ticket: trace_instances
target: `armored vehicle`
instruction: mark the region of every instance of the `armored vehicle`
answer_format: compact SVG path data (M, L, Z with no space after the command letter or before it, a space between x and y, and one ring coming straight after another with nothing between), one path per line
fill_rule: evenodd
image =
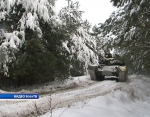
M105 56L103 56L99 54L100 57L99 56L100 60L99 65L89 65L88 67L88 71L90 75L91 79L92 80L96 80L100 81L105 79L108 78L115 78L113 77L117 78L117 81L122 82L126 82L127 78L127 69L125 65L125 63L120 60L116 60L115 57L114 59L110 53L105 53ZM95 50L88 45L87 45L90 49L94 51L94 53L98 54Z

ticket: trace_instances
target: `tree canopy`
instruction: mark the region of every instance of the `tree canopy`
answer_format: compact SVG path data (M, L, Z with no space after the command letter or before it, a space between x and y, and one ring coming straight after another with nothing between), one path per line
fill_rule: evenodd
M102 42L101 46L105 48L115 48L119 54L120 52L122 56L128 65L128 66L132 66L135 70L145 69L150 70L150 60L149 62L150 48L149 44L150 42L150 31L149 27L150 23L150 12L149 4L150 6L150 1L146 0L110 0L112 1L114 6L118 7L118 9L114 12L111 15L105 22L104 24L100 24L97 28L97 36L98 40Z
M89 25L88 21L83 21L81 17L83 12L79 10L79 2L74 3L70 1L69 5L64 8L57 14L55 11L55 0L22 0L24 1L16 0L4 0L0 2L0 20L1 26L0 26L2 34L1 39L0 51L1 57L0 61L1 65L1 79L9 79L9 84L15 81L17 86L28 84L32 84L56 79L63 80L70 75L81 75L85 73L87 69L88 63L98 63L97 57L86 45L87 42L91 44L93 48L96 48L96 43L94 37L90 36L89 31Z

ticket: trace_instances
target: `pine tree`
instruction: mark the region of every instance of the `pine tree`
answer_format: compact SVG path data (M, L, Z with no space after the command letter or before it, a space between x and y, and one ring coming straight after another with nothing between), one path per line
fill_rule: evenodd
M150 7L149 9L150 2L147 0L135 0L137 1L131 0L121 0L123 1L117 0L112 0L115 6L119 7L119 9L111 15L109 19L105 20L107 21L99 27L100 32L99 36L100 36L105 39L104 41L106 46L111 47L115 47L122 55L126 61L127 64L136 70L145 69L150 70L149 57L149 48L150 50L149 43L150 31L148 27L149 27L150 23Z
M35 9L28 9L28 5L32 5L27 1L22 3L14 4L10 6L9 12L1 22L4 24L6 24L5 31L13 32L14 36L19 40L23 40L17 45L14 39L13 47L9 46L10 37L7 43L6 39L4 44L3 42L1 47L14 50L12 56L13 54L14 59L5 63L8 69L7 73L10 75L2 78L7 85L9 78L9 84L13 85L18 86L29 84L41 83L42 82L51 81L57 79L62 81L67 78L70 74L75 76L84 74L84 73L87 68L89 62L90 64L90 58L93 58L92 62L95 62L96 56L92 53L90 49L87 48L85 43L87 41L95 47L96 45L91 37L88 32L89 28L85 28L88 22L83 22L81 18L82 13L79 9L79 3L73 3L72 1L70 6L69 4L69 14L67 7L61 10L59 16L53 15L53 10L51 11L52 6L48 7L47 3L44 2L45 7L49 10L48 14L41 15L41 11L34 13ZM30 24L29 20L36 21L31 23ZM23 7L26 3L27 7ZM15 17L18 15L19 13L19 17ZM32 2L34 6L34 2ZM47 10L43 10L46 12ZM8 24L12 24L11 26Z
M52 19L50 18L55 15L53 10L54 0L48 0L44 1L34 0L32 2L27 0L21 1L11 0L4 0L0 1L0 22L1 26L0 26L4 31L4 37L1 42L0 48L3 52L4 49L5 51L4 61L0 61L0 64L4 65L1 68L4 73L8 75L8 68L7 63L15 59L15 56L9 56L9 52L8 50L12 49L12 52L15 48L17 50L19 46L21 46L23 42L24 44L25 38L25 32L26 28L31 28L29 29L35 30L39 33L41 33L41 34L38 35L41 36L42 35L42 32L39 26L39 20L43 18L44 22L48 22ZM3 53L0 53L2 55L4 55Z

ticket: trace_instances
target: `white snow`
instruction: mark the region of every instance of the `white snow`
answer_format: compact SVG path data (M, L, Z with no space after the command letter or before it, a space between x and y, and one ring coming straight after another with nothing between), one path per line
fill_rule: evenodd
M67 45L68 43L68 41L64 42L62 44L65 49L70 53L70 51Z
M5 18L6 12L0 12L0 20L3 20L1 19L5 20Z
M48 22L52 19L50 17L54 16L58 17L54 10L55 10L51 2L53 2L54 1L44 0L0 0L0 9L1 7L0 16L0 21L5 20L7 15L9 15L12 8L13 6L14 8L12 9L16 9L15 3L17 5L21 4L22 6L25 10L21 15L22 15L17 24L17 29L15 29L11 32L6 32L9 30L4 28L3 30L5 30L4 33L5 40L0 44L0 49L1 49L5 48L5 51L9 51L6 48L11 48L12 50L14 49L18 49L18 46L22 46L25 40L25 29L28 28L33 29L31 30L35 30L39 33L38 35L40 39L42 36L42 31L40 28L39 24L39 20L42 19L46 22ZM5 61L0 61L0 64L6 64L2 66L6 67L4 69L4 73L5 71L7 75L7 73L9 71L5 70L8 69L7 62ZM10 57L9 58L10 60L8 61L12 61L12 57ZM57 24L61 22L58 20L56 25L58 26ZM18 14L19 16L21 12L18 12ZM21 36L21 39L20 37L18 34L22 35ZM13 13L15 13L15 10L13 10ZM13 25L11 25L11 26L13 30ZM6 19L8 20L10 19L8 18ZM5 52L6 54L8 53L6 52ZM13 57L14 59L15 57L15 56ZM17 30L19 31L14 31Z
M23 39L24 41L24 35L23 31L17 32L19 31L13 31L13 33L4 33L4 37L6 38L4 42L3 42L1 46L4 47L5 45L5 47L9 46L13 48L17 48L17 45L18 47ZM18 35L19 33L21 35L22 33L22 40L17 37Z
M61 117L149 117L150 113L149 108L150 110L150 106L149 103L145 102L138 101L134 102L130 102L130 99L129 102L123 102L122 100L118 100L118 99L106 96L100 96L95 98L94 98L87 101L88 102L83 102L77 103L69 108L62 108L55 110L52 114L53 116L51 117L59 117L61 114ZM49 112L42 116L43 117L50 117L51 113Z
M26 23L27 27L33 30L34 30L35 24L35 18L30 11L27 15L27 19Z
M32 29L34 31L36 30L40 39L42 36L42 31L40 28L39 22L42 18L45 22L49 23L52 22L54 26L60 27L65 24L69 23L66 17L66 13L69 18L70 18L70 16L76 20L76 22L82 22L81 15L81 14L78 10L78 3L75 3L75 7L71 8L69 13L67 7L62 14L61 13L62 17L58 15L55 11L55 7L52 5L53 1L49 0L4 0L0 1L0 6L2 9L0 12L0 20L5 18L7 13L8 16L12 7L17 7L13 5L17 5L21 4L22 6L25 10L21 15L22 15L17 24L18 26L17 25L18 28L11 32L7 32L7 29L4 29L5 31L4 35L5 39L0 46L2 48L7 48L11 47L13 49L18 49L18 46L22 46L25 40L25 29L28 28ZM62 42L62 47L66 49L69 52L70 58L68 56L68 59L75 57L82 62L85 63L85 70L89 64L91 63L98 64L98 57L86 46L85 42L87 42L92 45L92 46L95 50L96 46L96 41L93 37L88 34L87 30L80 26L76 31L71 34L70 35L70 40ZM13 60L9 57L9 62ZM1 63L0 61L0 64L6 64L6 62ZM21 11L17 13L20 15ZM21 39L20 37L19 35L21 35ZM17 30L19 31L14 31ZM70 47L71 44L71 49Z
M127 88L125 91L120 89L121 90L113 90L112 88L112 91L106 95L101 96L77 103L74 104L69 107L60 108L55 110L52 114L52 116L53 117L60 117L58 116L65 117L150 117L150 98L149 100L150 95L150 91L147 91L150 89L147 89L150 82L150 79L144 78L142 78L144 76L139 76L141 79L137 78L135 78L136 76L132 76L129 78L133 78L132 81L131 80L129 84L124 84L123 83L121 88L125 88L125 85L129 85L127 86L126 87ZM43 117L49 117L51 114L50 112L49 112L42 116ZM125 92L128 90L130 93ZM133 90L129 90L133 88L135 89ZM108 87L105 86L106 90ZM132 92L134 94L129 94ZM142 84L145 83L147 84ZM135 94L138 93L140 94Z
M141 0L140 5L142 5L146 3L146 0Z
M130 16L131 16L136 13L136 10L134 9L133 8L130 12Z
M22 7L25 8L26 11L23 13L21 18L18 23L18 27L20 28L20 32L25 30L26 27L31 29L34 30L35 28L38 29L39 33L42 34L39 25L39 21L40 19L44 19L45 22L47 22L49 21L51 16L56 16L53 6L51 5L51 1L45 0L4 0L0 1L0 7L3 9L0 12L0 20L3 19L5 19L7 13L9 15L10 10L15 4L15 2L18 6L18 4L22 4ZM9 45L14 48L15 48L19 45L18 40L16 44L14 41L17 41L12 38L10 40L10 43L7 43ZM6 45L7 40L8 40L7 38L12 35L14 31L13 32L5 33L6 37L6 42L4 42L4 45ZM15 39L19 40L18 36L17 38L15 37ZM53 14L48 13L50 12L53 12ZM24 40L24 38L22 41L23 44ZM19 11L18 15L20 13ZM14 35L16 36L18 35ZM25 37L25 34L24 35Z
M39 91L43 90L44 94L41 94L39 100L0 100L0 115L1 117L5 116L10 117L33 116L33 115L41 117L50 117L51 115L50 110L52 110L52 117L109 117L149 117L150 113L150 81L149 77L138 75L131 75L126 83L122 83L114 81L106 80L101 82L95 81L91 81L89 76L85 76L73 78L66 81L65 84L60 84L57 82L48 83L43 86L38 86L37 89L25 90L21 90L17 92L24 92ZM51 107L55 107L52 109L50 108L49 101L51 98ZM35 102L39 112L37 113L35 106ZM4 91L0 90L1 93L4 93Z

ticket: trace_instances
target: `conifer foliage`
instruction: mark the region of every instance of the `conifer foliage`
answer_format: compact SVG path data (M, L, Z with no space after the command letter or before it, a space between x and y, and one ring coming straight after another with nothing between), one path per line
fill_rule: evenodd
M1 32L3 31L1 38L0 52L1 56L0 63L1 67L1 71L0 84L3 86L13 86L17 87L23 85L32 84L50 81L57 79L62 81L70 75L76 75L74 76L85 74L88 64L92 62L97 64L97 56L87 47L85 43L88 42L95 48L96 44L93 38L89 34L87 29L82 25L84 24L81 18L82 14L82 11L79 11L79 2L75 3L71 2L68 6L64 8L60 11L59 16L55 11L55 0L2 0L0 3L0 14ZM93 61L89 60L93 57Z
M149 30L150 22L150 1L148 0L110 0L112 1L114 5L118 7L118 9L114 12L111 15L106 21L105 23L100 25L98 28L99 32L98 39L103 41L102 42L104 43L105 47L112 48L114 47L117 51L119 53L121 53L125 60L127 64L136 70L145 69L150 70L150 60L149 62L150 48L149 44L150 42L150 28Z

